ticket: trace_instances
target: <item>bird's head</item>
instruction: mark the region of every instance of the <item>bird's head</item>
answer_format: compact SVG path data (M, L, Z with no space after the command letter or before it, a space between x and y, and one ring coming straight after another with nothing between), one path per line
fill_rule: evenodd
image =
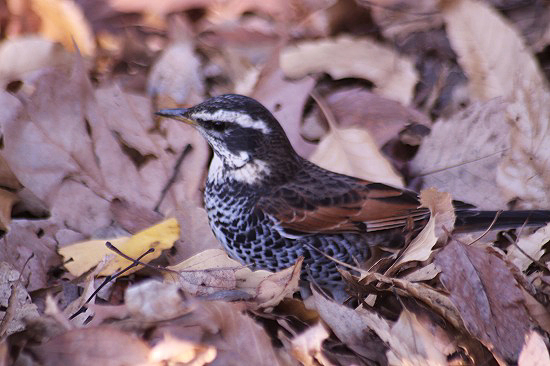
M269 172L276 168L276 162L295 160L295 153L284 131L276 119L262 104L251 98L241 95L227 94L214 97L190 108L164 109L155 113L160 116L172 118L194 126L206 139L226 169L240 170L248 164L260 164L265 167L264 171Z

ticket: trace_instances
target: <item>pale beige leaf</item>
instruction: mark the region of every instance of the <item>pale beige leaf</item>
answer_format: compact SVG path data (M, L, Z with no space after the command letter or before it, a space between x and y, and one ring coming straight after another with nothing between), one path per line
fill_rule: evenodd
M429 258L438 239L446 236L446 232L451 232L454 226L455 216L450 193L438 192L434 187L426 190L421 190L420 197L421 207L425 207L430 209L430 218L428 222L422 230L413 240L394 264L386 271L386 276L394 273L399 267L405 263L413 261L424 261Z
M323 365L329 365L322 354L321 349L323 341L329 337L329 333L321 321L319 322L291 340L291 351L294 357L295 357L302 363L307 366L316 364L314 360L319 360L320 358Z
M464 111L455 115L448 119L441 119L435 123L429 136L425 138L417 154L410 164L415 175L422 176L424 181L424 186L435 187L440 190L452 193L454 199L474 204L482 209L502 209L506 207L508 200L499 189L495 189L497 176L497 166L500 162L506 150L510 148L509 136L511 132L510 128L505 119L505 113L506 103L500 99L495 99L485 103L475 103Z
M30 320L39 317L37 306L33 304L30 296L23 283L20 273L11 265L2 261L0 264L0 305L2 309L0 312L0 317L2 325L2 333L0 336L4 337L13 333L24 330L26 325L26 320Z
M533 330L526 336L524 346L519 356L518 362L518 366L550 366L550 358L548 350L544 341L540 334Z
M534 233L530 235L520 237L516 244L511 246L507 253L508 260L516 265L521 271L525 271L532 262L532 259L539 260L544 253L543 247L550 239L550 224L547 225L539 229Z
M191 311L190 306L184 300L182 296L182 292L176 284L163 283L153 280L149 280L129 287L125 292L125 304L129 311L133 317L149 321L161 321L175 318L183 315Z
M48 40L34 36L28 36L4 40L0 46L0 80L4 82L10 81L10 79L20 79L27 73L41 68L68 64L72 59L69 53L60 45Z
M167 267L169 270L181 273L189 273L205 271L214 276L217 274L226 279L227 273L223 271L231 271L236 281L234 288L238 288L254 296L257 296L258 287L262 281L272 275L272 273L264 270L253 271L235 260L231 259L225 251L221 249L207 249L176 265ZM184 278L175 277L174 273L164 273L165 282L175 282L181 284ZM219 272L212 272L217 270Z
M262 280L258 286L256 300L260 308L267 309L272 308L281 302L286 297L292 297L294 292L298 291L301 271L302 267L303 257L300 257L293 266L278 272L271 275Z
M168 97L177 104L186 104L191 105L198 104L204 96L204 88L198 55L194 52L194 45L190 42L179 42L166 47L160 57L152 67L148 81L148 93L157 96L163 96Z
M509 97L517 87L520 80L533 87L538 88L545 84L544 77L539 68L536 59L529 51L522 38L511 24L493 8L487 3L470 0L444 2L443 13L448 37L454 50L458 55L458 61L468 76L471 93L473 97L479 100L487 100L500 96Z
M79 6L71 0L31 0L32 7L36 14L40 16L41 20L41 33L47 38L61 43L69 50L74 50L75 43L81 53L85 55L90 56L95 53L95 40L91 27Z
M317 148L310 157L311 161L326 169L340 173L357 177L371 181L383 183L397 187L403 187L404 183L402 179L395 171L388 160L382 155L375 142L367 131L363 129L353 128L341 129L333 127L329 133L322 139Z
M399 317L396 323L392 325L391 332L392 337L388 340L391 349L387 352L389 364L416 365L447 365L447 359L446 355L441 348L441 340L437 338L436 334L432 334L426 327L425 324L421 323L415 314L404 308Z
M287 76L297 78L302 77L311 73L326 72L336 79L351 77L362 78L372 81L376 86L376 90L382 95L407 105L411 102L414 90L418 77L413 64L408 58L397 53L392 49L382 45L368 38L354 38L347 36L343 36L333 39L326 39L311 41L305 41L296 45L288 46L281 54L281 66Z
M546 84L540 85L528 80L520 80L509 99L511 101L506 110L507 123L510 128L509 137L512 146L506 153L497 170L497 182L503 193L503 197L510 199L519 199L518 207L525 208L548 208L550 204L550 171L548 163L550 159L550 114L550 89Z
M215 347L199 344L176 338L167 334L164 338L151 349L149 356L149 361L152 362L172 364L183 364L197 366L201 366L210 363L216 358L217 352Z

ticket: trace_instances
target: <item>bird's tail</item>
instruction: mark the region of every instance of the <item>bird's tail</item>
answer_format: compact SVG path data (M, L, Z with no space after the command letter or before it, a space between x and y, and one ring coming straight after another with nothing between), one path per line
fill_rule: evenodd
M469 209L457 209L456 212L457 219L455 225L455 231L460 232L483 231L490 229L507 229L518 228L524 226L543 226L550 221L550 210L536 210L514 211L481 211Z

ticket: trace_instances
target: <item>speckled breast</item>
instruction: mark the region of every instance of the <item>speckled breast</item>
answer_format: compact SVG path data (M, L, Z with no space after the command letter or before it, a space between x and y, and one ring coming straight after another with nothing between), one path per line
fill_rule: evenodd
M253 209L257 200L255 192L247 185L226 181L220 183L209 181L206 185L204 197L210 225L215 235L222 244L230 256L252 267L276 271L292 266L299 255L293 247L293 240L282 237L273 227L275 223L261 212Z

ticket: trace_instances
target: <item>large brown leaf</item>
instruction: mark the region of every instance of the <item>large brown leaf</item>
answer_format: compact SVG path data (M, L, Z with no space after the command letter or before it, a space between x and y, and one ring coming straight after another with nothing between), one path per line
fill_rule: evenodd
M497 357L516 362L531 323L524 302L524 298L520 288L505 262L488 249L465 245L457 241L452 241L436 256L436 263L442 269L441 280L445 287L449 290L451 299L457 308L464 323L469 332L487 346Z

